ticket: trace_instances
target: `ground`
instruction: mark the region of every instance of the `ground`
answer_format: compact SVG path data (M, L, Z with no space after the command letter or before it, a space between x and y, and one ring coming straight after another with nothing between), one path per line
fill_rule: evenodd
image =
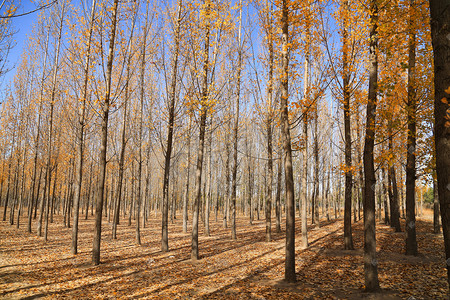
M26 216L22 217L19 229L4 221L0 221L0 299L66 298L89 299L301 299L447 299L448 288L447 284L442 234L432 234L431 211L426 211L424 217L417 220L418 257L404 256L405 233L395 233L390 227L377 222L377 242L379 278L382 291L378 294L364 294L364 277L362 259L363 227L362 220L353 225L354 251L343 250L343 218L327 221L323 217L320 229L310 225L308 235L310 246L303 250L300 246L300 219L296 219L296 261L297 283L289 284L283 282L285 245L284 226L281 233L273 233L273 242L265 243L265 221L257 220L250 225L247 217L239 216L237 223L237 241L232 241L230 229L223 229L222 220L211 219L211 237L205 236L200 225L199 250L201 260L194 262L190 261L191 235L181 233L181 215L169 227L169 252L160 252L161 221L159 215L152 214L145 228L141 228L142 246L135 245L135 225L127 226L127 220L123 219L118 227L117 240L112 240L111 225L106 217L103 221L103 235L101 245L101 264L95 267L91 263L91 256L94 222L92 215L88 220L80 219L79 255L72 255L70 250L72 229L63 226L61 217L56 216L54 223L49 226L48 243L36 235L34 226L32 235L26 232Z

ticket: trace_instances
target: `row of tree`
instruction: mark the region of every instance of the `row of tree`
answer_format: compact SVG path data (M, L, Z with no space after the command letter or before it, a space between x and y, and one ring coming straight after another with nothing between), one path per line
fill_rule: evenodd
M297 209L302 221L302 247L308 247L307 229L308 213L313 224L320 227L320 217L339 217L344 208L344 249L353 249L351 225L363 211L365 232L364 247L365 286L368 291L379 290L376 257L376 212L397 231L401 230L401 211L406 217L406 255L417 255L416 226L416 189L419 183L435 186L434 213L435 232L439 232L439 198L446 249L446 258L450 258L448 166L448 68L445 11L449 1L421 2L417 1L343 0L332 2L303 0L257 1L252 2L179 0L168 3L101 1L93 0L90 7L78 6L65 0L53 3L40 13L1 105L0 162L0 192L4 221L9 207L11 224L19 225L19 216L27 211L27 231L32 232L33 219L37 219L37 234L47 240L48 227L55 212L64 215L64 225L73 227L72 252L77 254L79 214L96 213L92 262L100 264L102 218L112 223L112 238L116 238L121 213L136 224L136 243L141 244L140 228L145 225L152 212L161 211L161 251L169 251L168 224L181 209L184 233L188 231L188 219L192 218L192 260L199 259L198 233L200 220L209 236L211 212L218 221L219 212L233 239L237 238L236 215L240 212L248 216L250 223L264 211L266 223L266 240L270 242L274 218L276 231L281 231L282 214L286 215L286 281L295 282L295 215ZM12 4L2 18L10 24L15 11Z

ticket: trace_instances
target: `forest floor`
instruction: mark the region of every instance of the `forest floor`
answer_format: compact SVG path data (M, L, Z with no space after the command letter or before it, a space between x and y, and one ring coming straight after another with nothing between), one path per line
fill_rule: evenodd
M111 225L104 218L101 248L101 264L95 267L91 263L91 256L94 222L92 215L88 220L81 219L79 227L79 254L74 256L70 250L72 229L63 227L61 217L55 215L55 223L49 225L48 241L26 232L26 216L22 217L20 229L0 220L0 299L64 298L69 299L361 299L447 299L447 284L442 234L432 234L432 223L429 210L425 216L417 220L418 257L408 257L404 255L405 232L395 233L390 227L377 222L377 240L379 281L382 289L380 294L364 294L363 247L363 220L353 225L354 252L343 250L343 219L327 221L323 218L319 229L309 226L308 236L310 245L307 249L301 249L300 219L296 219L296 260L297 284L287 284L283 282L285 249L284 226L281 233L273 233L273 242L265 243L265 222L259 219L249 226L248 218L239 217L237 221L237 240L231 240L230 229L223 229L221 219L217 222L211 217L211 237L205 237L200 224L199 245L201 259L195 263L190 260L191 235L181 233L181 215L169 227L169 252L160 252L160 216L152 216L145 228L141 228L142 246L136 246L134 221L131 227L127 226L127 220L123 219L118 227L117 240L111 239Z

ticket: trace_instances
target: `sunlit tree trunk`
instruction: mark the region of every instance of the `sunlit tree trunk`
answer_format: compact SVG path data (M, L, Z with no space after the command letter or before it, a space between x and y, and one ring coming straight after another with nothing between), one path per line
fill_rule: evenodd
M308 185L307 181L308 173L308 112L309 107L305 107L303 111L303 137L302 162L302 172L301 195L301 219L302 241L302 247L304 248L308 247L307 220L308 192ZM306 53L305 61L304 66L304 97L309 101L309 69L310 65L309 58L309 53ZM306 103L310 103L307 100Z
M111 29L109 40L109 45L106 74L106 88L104 98L102 105L101 136L101 140L99 160L99 168L100 170L98 178L98 188L96 200L96 210L93 246L92 259L93 264L96 265L100 264L100 248L101 236L102 214L105 188L106 168L107 159L106 161L108 134L108 125L110 109L110 99L111 89L112 73L114 54L117 22L118 4L119 0L115 0L112 8Z
M201 186L203 162L204 150L205 134L208 105L207 103L209 99L208 90L209 57L210 37L210 22L211 0L205 0L205 11L204 13L205 19L203 20L205 28L204 32L205 32L204 50L203 57L204 55L203 68L203 79L201 95L200 123L199 126L199 136L198 153L196 173L196 180L195 195L193 217L191 258L194 261L199 260L198 238L199 208L201 197Z
M41 86L40 85L39 100L38 117L36 133L34 152L33 174L31 194L31 198L29 202L27 231L31 234L32 215L33 207L37 207L39 195L36 193L37 173L37 164L39 148L40 136L41 127L42 111L43 101L42 99L44 90L45 72L48 57L48 53L47 49L48 49L50 30L47 30L47 35L46 40L44 46L45 51L44 52L44 61L42 69Z
M92 39L96 0L92 0L91 15L89 26L89 30L86 53L84 71L84 78L82 91L81 102L79 109L79 116L77 134L78 151L77 154L77 163L75 179L74 202L74 214L72 236L72 254L78 254L78 231L79 209L81 197L81 192L83 173L83 162L84 140L84 133L86 109L86 103L89 75L89 71L91 48L91 43Z
M353 187L352 164L352 156L351 158L352 150L351 129L350 106L350 78L348 62L349 48L349 40L347 26L348 21L346 17L343 21L344 25L342 31L343 42L342 51L343 77L343 105L344 127L345 151L344 150L345 160L345 179L344 202L344 249L348 250L352 250L354 249L352 237L351 216L352 192ZM349 5L347 0L343 2L345 16L348 17Z
M193 115L189 114L189 122L187 135L187 157L186 178L185 193L183 201L183 233L187 233L188 209L189 191L190 179L191 149L190 145L191 139L191 134L192 116Z
M236 77L236 108L234 114L233 146L233 159L232 180L231 203L231 235L233 240L236 240L236 205L237 183L237 168L238 160L237 156L238 148L238 140L239 118L240 87L241 83L242 57L241 32L242 6L242 0L240 2L239 32L238 33L238 63Z
M285 276L284 278L286 282L296 282L295 265L295 213L294 190L291 141L290 134L289 114L288 107L288 82L289 66L288 51L289 35L288 2L287 0L283 0L281 8L281 21L282 43L281 58L282 62L281 77L281 98L280 102L283 144L285 168L286 203L286 246L285 269Z
M46 194L45 203L46 210L45 213L45 221L44 240L47 241L48 237L48 228L49 208L51 180L51 176L52 170L51 164L53 131L53 125L54 105L56 96L57 76L59 68L59 61L61 42L64 21L66 1L63 1L61 11L59 27L58 39L56 52L56 56L54 64L51 95L50 98L50 109L49 124L48 143L47 170L46 186L48 190Z
M376 118L377 94L378 59L377 60L378 44L378 11L377 0L371 0L370 5L370 35L369 72L369 84L367 108L366 128L364 150L363 158L365 183L364 190L364 258L365 290L368 292L374 292L380 289L378 278L378 263L376 259L376 242L375 219L375 190L376 182L374 164L374 152L373 154L375 135L375 122Z
M172 65L172 79L169 92L169 107L168 134L165 155L163 186L162 227L162 231L161 250L165 252L169 250L168 241L168 211L169 205L168 201L169 195L170 163L173 145L173 135L174 127L175 109L176 87L178 62L180 39L181 15L182 1L178 0L178 9L174 35L175 43Z
M146 55L145 57L148 29L148 16L149 14L148 3L147 1L146 10L146 17L145 24L143 30L143 39L141 51L140 76L140 91L139 96L140 100L139 105L139 127L138 146L139 150L138 171L137 195L136 202L137 200L136 223L136 243L141 246L141 236L140 231L141 221L140 217L141 217L142 192L142 173L143 157L142 153L143 135L143 116L144 108L145 80L145 64ZM145 212L144 214L144 221L145 219Z
M282 163L282 157L278 157L277 170L277 178L276 193L275 197L276 209L276 232L279 233L281 232L281 220L282 216L281 209L281 182L282 170L282 166L281 161ZM302 231L303 229L303 224L302 226ZM306 217L306 213L305 211L305 215ZM305 200L306 202L306 197Z
M273 23L272 19L273 11L271 6L270 9L266 0L267 18L268 23L267 34L268 39L269 61L269 68L267 88L267 114L266 121L267 143L267 147L268 159L267 163L268 171L268 181L266 195L265 211L266 223L266 241L270 242L272 238L271 233L272 221L271 223L272 200L273 176L273 134L272 130L273 124L273 85L274 60L273 37Z

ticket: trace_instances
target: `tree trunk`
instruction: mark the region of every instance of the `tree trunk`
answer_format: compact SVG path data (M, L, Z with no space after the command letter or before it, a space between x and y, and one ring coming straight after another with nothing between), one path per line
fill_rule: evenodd
M37 164L39 148L40 134L41 127L42 111L43 101L42 99L44 90L45 72L42 72L40 93L39 96L39 103L38 116L37 129L35 143L35 150L34 155L33 178L31 199L30 204L31 202L31 207L29 207L29 211L28 220L27 231L31 234L31 217L33 209L33 205L37 207L38 203L37 199L40 197L38 191L35 195L35 190L37 179ZM43 69L41 70L45 70L46 68L48 56L48 46L49 42L50 30L47 30L47 35L45 45ZM42 167L41 172L42 174ZM36 199L36 201L33 200ZM40 179L40 174L39 179Z
M233 143L233 158L232 181L231 206L231 232L232 240L236 240L236 205L237 183L237 167L238 161L237 157L238 147L238 130L239 126L240 90L241 81L242 59L241 31L242 7L242 0L240 2L240 7L238 41L238 64L236 78L236 108L234 114L235 120L234 118Z
M91 45L93 30L93 26L95 11L96 0L93 0L91 7L91 16L89 26L89 31L84 70L84 78L82 94L82 102L79 108L79 115L77 135L78 145L76 174L75 177L74 206L74 214L72 236L72 254L78 254L78 231L79 209L81 197L81 193L83 172L84 129L85 125L86 105L87 92L89 76Z
M302 247L304 248L308 247L307 223L307 219L308 193L308 184L307 180L308 174L308 112L309 107L305 107L303 114L303 141L304 143L302 151L303 164L302 168L303 170L301 188L302 188L301 197L301 219L302 241ZM309 56L307 53L305 60L304 90L304 95L308 101L309 95Z
M85 220L89 219L88 218L89 204L91 197L92 182L93 172L93 163L91 163L90 167L89 184L89 185L86 197L85 214Z
M143 133L143 118L145 85L144 81L145 71L145 57L147 37L148 19L148 3L147 1L146 10L146 19L143 31L143 40L141 52L140 78L140 91L139 124L139 150L138 173L137 201L136 224L136 243L141 246L140 227L140 223L142 196L142 171L143 157L142 153ZM131 59L131 53L130 55L130 61ZM132 17L135 18L135 15Z
M281 10L282 49L281 54L282 67L281 72L281 97L280 102L283 144L285 167L286 204L286 246L285 269L285 276L284 278L286 282L296 282L295 265L295 213L294 190L292 155L289 118L288 103L288 88L289 60L288 56L289 40L289 21L288 16L289 12L287 0L283 0Z
M47 181L46 186L48 190L47 195L45 199L46 203L45 222L44 240L47 241L48 229L48 223L49 203L50 199L51 177L51 166L52 144L53 121L54 105L56 94L56 85L58 69L61 41L65 10L65 0L62 4L62 10L60 18L58 41L57 45L55 62L53 71L52 88L51 92L50 109L49 123L48 146L47 168L48 170L46 180Z
M169 115L168 126L167 147L165 153L164 178L163 179L163 197L162 220L162 229L161 250L166 253L169 249L168 242L168 206L170 171L170 164L172 152L175 111L176 85L177 79L177 72L179 51L180 39L181 15L182 1L180 0L178 2L177 22L175 26L175 44L174 55L172 63L172 78L169 94L169 109L168 113Z
M396 176L395 165L391 161L388 172L388 188L390 203L390 212L391 216L390 223L391 227L395 229L396 232L401 232L400 217L398 193L398 189L397 185ZM389 137L389 150L392 154L393 148L393 139L391 129L391 125L389 125L389 131L388 133Z
M278 159L277 168L277 177L276 194L275 198L276 208L276 232L279 233L281 232L281 217L282 219L281 212L281 186L282 166L282 157L281 155Z
M437 184L445 249L445 254L449 287L450 292L450 181L450 135L448 115L449 110L450 86L450 47L450 40L448 37L450 34L450 4L448 0L430 0L431 26L432 43L434 52L434 65L435 107L434 111L435 121L434 130L435 140L436 162Z
M205 234L206 236L210 236L210 227L209 223L210 207L211 196L212 174L212 117L211 119L210 129L209 140L209 150L208 173L206 174L209 174L208 181L208 191L205 190L204 192L206 200L205 207Z
M201 97L200 123L199 126L199 143L196 174L196 182L194 206L192 234L192 245L191 258L194 262L199 259L198 239L199 205L201 200L201 188L202 172L204 151L205 133L207 114L208 107L207 103L209 98L208 91L208 82L210 35L210 17L211 4L210 0L205 0L206 7L204 16L205 28L204 60L203 65L203 83Z
M408 65L408 86L407 90L408 94L407 105L407 121L408 125L407 136L407 152L406 175L406 242L405 249L406 255L412 255L417 256L418 252L416 234L416 225L415 214L416 210L415 205L415 192L416 170L415 162L416 160L415 154L416 150L416 101L414 77L415 77L415 55L416 39L413 27L414 26L413 15L414 8L413 5L414 0L410 0L410 5L409 9L410 13L409 20L409 41L408 50L409 54Z
M343 41L342 52L343 74L343 97L344 101L343 105L344 127L345 151L345 179L344 202L344 249L349 250L354 250L352 235L351 214L353 183L352 166L352 150L351 129L350 96L350 76L348 63L349 47L348 29L347 28L349 20L345 17L342 31ZM347 12L349 9L349 5L348 1L344 1L344 8Z
M119 0L114 0L112 11L111 31L109 41L109 49L107 61L106 80L106 89L102 105L101 140L99 162L100 171L98 179L98 187L96 203L96 210L94 235L93 246L92 261L94 265L100 264L100 249L101 235L102 213L105 187L106 169L107 139L108 141L108 125L110 105L110 100L111 86L113 62L117 21L118 5Z
M318 133L318 110L317 105L314 112L314 136L313 134L314 140L314 146L313 150L314 154L314 185L313 200L312 204L313 208L313 212L312 219L314 220L313 224L315 224L316 228L320 228L319 205L318 198L319 200L319 156Z
M192 116L193 115L189 114L189 120L187 142L187 147L188 151L187 155L186 180L186 188L184 197L183 202L183 233L187 233L188 210L189 191L190 179L190 175L191 153L191 146L190 148L191 134ZM216 220L217 218L217 213L216 215Z
M433 194L434 198L433 205L433 228L434 228L433 232L436 234L440 233L441 232L440 228L439 204L438 191L437 187L437 183L435 179L433 179Z
M382 174L382 187L383 199L384 215L385 215L384 219L384 223L386 224L390 224L389 212L388 208L387 197L387 188L386 183L387 179L386 172L386 168L384 167L381 168Z
M117 240L117 227L120 222L120 207L122 199L122 192L124 173L125 154L127 141L126 136L126 132L128 111L127 109L128 105L128 101L125 101L124 106L124 113L122 126L121 143L121 149L119 159L119 171L117 185L116 199L115 204L113 220L112 233L112 238Z
M223 206L223 228L227 228L228 208L228 206L230 191L230 149L228 140L225 141L225 145L226 151L225 149L226 154L225 171L225 175L226 185L225 183L226 191Z
M378 46L378 8L376 0L371 0L370 5L370 19L371 23L370 34L369 73L369 86L367 108L366 128L364 150L364 156L363 154L365 184L364 189L364 257L365 289L366 292L377 292L380 288L378 278L378 264L376 258L376 242L375 219L375 187L376 182L374 164L374 155L373 151L375 136L375 127L377 96L377 84L378 62L377 58Z

